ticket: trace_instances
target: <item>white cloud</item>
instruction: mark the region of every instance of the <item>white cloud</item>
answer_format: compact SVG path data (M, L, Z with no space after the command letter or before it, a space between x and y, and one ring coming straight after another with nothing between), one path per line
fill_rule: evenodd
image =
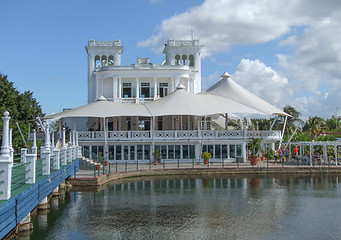
M272 68L257 60L242 59L240 63L237 68L236 72L232 75L232 79L253 93L265 100L281 108L286 104L282 101L287 97L292 95L292 89L291 89L287 78L282 76Z
M262 0L257 1L251 0L228 1L206 0L202 5L192 8L185 12L164 20L159 24L156 34L145 40L139 42L137 46L151 47L159 50L168 39L191 39L191 25L193 23L194 37L206 46L203 56L212 55L212 59L215 59L215 53L227 51L234 45L254 45L275 41L279 44L277 49L291 49L291 54L276 52L272 53L278 57L276 68L267 66L259 60L250 60L242 59L232 77L246 88L268 101L280 107L287 104L293 105L305 115L318 115L324 117L329 117L335 113L335 107L341 103L341 33L340 29L341 21L341 0L322 1L318 0L290 0L284 1ZM211 79L220 79L219 74L215 72L203 80L203 84L210 85ZM228 60L220 60L216 62L228 62Z
M206 0L202 5L193 8L183 13L175 15L168 19L163 20L160 25L157 33L146 40L138 42L138 46L160 48L168 38L177 39L190 39L191 35L191 24L193 24L194 33L194 37L200 40L206 46L207 54L217 51L221 51L229 49L234 44L254 44L267 42L273 40L278 39L285 34L290 32L292 26L299 26L313 24L315 19L329 15L335 8L335 6L340 6L341 2L335 0L331 1L307 0L295 1L297 0L281 1L266 0L258 1L249 0L231 1Z

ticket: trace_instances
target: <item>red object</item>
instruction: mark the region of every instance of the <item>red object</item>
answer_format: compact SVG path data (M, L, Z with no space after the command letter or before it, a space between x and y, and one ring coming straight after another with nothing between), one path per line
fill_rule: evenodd
M157 165L158 163L158 161L156 160L152 162L154 163L152 164Z
M208 160L206 159L204 159L204 164L208 165L206 164L208 164Z
M265 159L266 158L262 156L261 159L261 161L264 161Z
M258 161L258 157L251 157L250 161L251 163L251 165L257 165Z

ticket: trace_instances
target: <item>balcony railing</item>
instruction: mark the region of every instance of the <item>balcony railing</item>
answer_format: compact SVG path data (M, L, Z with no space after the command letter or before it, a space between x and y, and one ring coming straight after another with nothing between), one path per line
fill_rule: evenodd
M177 130L169 131L154 131L154 138L156 141L161 140L201 140L203 136L204 139L215 140L244 139L244 130L209 130L205 131L197 130L182 130L176 131ZM152 131L107 131L107 141L134 141L139 140L152 141ZM281 131L247 131L247 138L258 138L272 140L281 140ZM78 137L79 141L104 141L104 131L87 131L85 132L78 132Z

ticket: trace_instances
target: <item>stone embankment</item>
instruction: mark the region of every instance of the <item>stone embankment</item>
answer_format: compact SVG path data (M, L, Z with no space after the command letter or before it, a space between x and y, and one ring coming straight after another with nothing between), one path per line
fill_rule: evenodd
M269 175L273 176L288 175L318 175L322 174L339 175L341 174L341 168L337 167L330 168L326 167L302 167L298 168L288 167L259 168L255 167L240 167L238 168L188 168L148 169L113 172L109 174L104 174L94 177L92 172L94 171L80 170L77 176L71 179L70 182L73 186L99 186L112 181L123 179L146 177L153 177L178 176L201 177L213 177L219 175L226 177L232 177Z

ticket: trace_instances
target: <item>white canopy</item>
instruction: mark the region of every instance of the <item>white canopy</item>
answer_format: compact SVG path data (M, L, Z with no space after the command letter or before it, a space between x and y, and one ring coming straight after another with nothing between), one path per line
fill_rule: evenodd
M182 115L205 116L217 114L234 113L266 114L269 115L275 114L282 115L287 115L287 114L259 98L229 79L229 75L224 74L223 79L214 85L203 94L194 94L186 91L184 86L180 84L175 91L163 98L143 104L119 103L108 101L102 96L96 101L80 107L45 117L45 119L72 117L99 117L103 118L119 116L143 116L147 117L173 115Z
M206 90L205 94L220 96L230 99L250 107L258 110L265 114L270 115L279 115L290 116L290 115L281 110L265 101L260 98L247 90L232 80L226 71L222 76L221 80Z
M124 103L126 104L111 102L113 101L108 101L102 96L96 101L83 106L66 111L44 117L49 119L54 118L77 117L98 117L102 118L106 117L125 116L151 116L151 114L143 104L138 104Z
M206 94L194 94L186 91L184 86L180 84L175 91L163 98L145 104L153 116L178 115L185 115L204 116L223 113L245 113L264 114L257 110L235 101L224 97L214 95Z

